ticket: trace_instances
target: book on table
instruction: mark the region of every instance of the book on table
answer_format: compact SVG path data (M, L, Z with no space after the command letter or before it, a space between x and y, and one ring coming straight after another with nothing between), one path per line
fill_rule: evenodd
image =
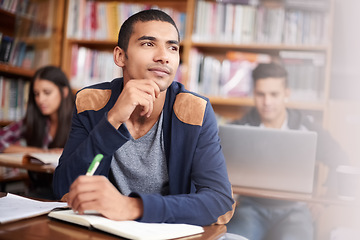
M27 163L43 165L43 164L50 165L54 166L55 168L58 164L58 161L61 155L61 153L0 153L0 161L5 163L9 163L20 164Z
M131 239L145 239L149 240L154 239L171 239L183 237L198 234L205 232L201 226L186 224L158 223L145 223L134 221L117 221L106 218L95 212L93 213L86 213L82 215L76 213L72 210L63 210L59 211L53 211L48 214L49 217L55 219L64 221L82 226L99 230L110 233L114 235Z

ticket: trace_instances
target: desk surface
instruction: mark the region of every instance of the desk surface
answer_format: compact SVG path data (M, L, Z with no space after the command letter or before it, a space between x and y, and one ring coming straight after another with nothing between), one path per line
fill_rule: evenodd
M41 216L22 220L10 223L0 225L0 239L13 240L47 239L58 240L70 239L109 240L122 239L122 238L96 230L90 230L86 228L72 224L49 219L46 214ZM214 240L219 238L226 233L226 225L214 225L204 227L204 233L197 235L191 236L191 240Z
M323 197L318 196L310 194L291 192L262 189L249 188L245 187L233 186L233 190L234 194L237 194L245 196L257 197L274 199L294 201L299 201L311 203L317 203L327 205L336 205L353 206L360 207L360 200L352 201L348 201L335 198Z
M44 165L28 163L13 163L9 162L4 159L0 159L0 166L7 167L19 168L37 172L41 172L52 173L55 171L55 167L51 165Z

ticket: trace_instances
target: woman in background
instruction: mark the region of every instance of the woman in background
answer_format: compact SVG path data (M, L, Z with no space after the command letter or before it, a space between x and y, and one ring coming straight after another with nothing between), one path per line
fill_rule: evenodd
M26 115L21 121L15 122L7 126L0 130L0 152L9 153L22 152L20 153L43 152L54 152L61 153L68 137L71 125L72 112L74 107L74 96L71 90L69 82L66 76L60 68L53 66L48 66L38 69L31 80ZM51 187L52 174L37 174L29 172L30 179L35 187Z
M19 152L23 153L34 152L48 152L50 151L61 152L67 139L70 129L72 113L74 105L74 96L71 90L69 82L66 76L59 67L47 66L36 71L31 81L26 114L24 119L18 122L13 123L0 130L0 152L10 153Z

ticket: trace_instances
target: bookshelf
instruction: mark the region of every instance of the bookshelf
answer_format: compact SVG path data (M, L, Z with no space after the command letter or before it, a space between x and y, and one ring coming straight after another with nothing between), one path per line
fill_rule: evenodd
M289 83L292 94L287 107L301 110L313 116L316 121L324 125L329 92L331 54L331 44L333 9L333 0L299 1L286 0L234 1L209 1L201 0L192 1L195 17L193 22L190 49L196 49L195 53L191 53L190 59L195 59L188 69L200 69L197 73L190 73L187 82L190 89L201 93L209 97L216 113L231 120L239 118L253 105L251 77L247 77L258 62L269 61L265 59L252 60L246 59L256 63L243 66L239 63L237 69L243 69L244 77L240 80L244 83L235 85L238 91L234 94L228 91L221 91L229 80L222 76L224 63L229 60L240 60L227 57L229 52L239 52L247 54L268 55L271 60L283 62L289 74ZM216 88L208 88L214 82L205 80L215 76ZM228 79L234 79L236 74L242 73L238 71L231 75L227 75ZM208 74L203 76L204 82L201 78L201 69ZM200 84L193 83L198 81L200 75ZM249 21L249 13L253 18ZM250 30L247 25L253 26ZM225 25L230 27L220 27Z
M29 81L35 72L37 68L50 64L60 66L62 52L61 45L62 38L65 0L39 0L17 1L5 0L0 3L0 72L0 126L4 126L13 121L21 119L25 113L27 92L29 91Z
M201 91L196 84L199 76L191 72L200 67L194 63L194 49L203 57L210 57L222 64L228 52L242 52L256 54L266 54L272 59L278 60L288 59L289 68L303 67L299 70L306 73L306 67L318 75L311 76L311 81L317 81L315 90L309 85L303 87L306 91L295 89L294 98L289 100L288 107L306 111L313 115L322 123L327 109L327 103L329 95L329 84L331 56L331 31L333 12L333 0L318 0L310 6L305 1L297 7L293 4L300 1L284 0L261 0L227 1L197 0L184 0L174 1L162 0L154 1L128 0L112 2L95 1L96 9L102 4L108 16L114 13L111 4L136 6L138 11L145 7L157 6L162 9L172 9L180 13L184 13L185 22L180 22L182 35L181 48L181 81L188 89L199 92L209 97L216 113L230 120L240 118L253 104L250 87L246 94L239 95L213 94ZM75 31L73 25L69 30L69 24L65 24L65 35L63 43L63 56L61 65L70 78L76 89L94 82L81 81L92 74L91 69L85 69L85 75L77 76L77 69L73 66L79 67L74 57L90 58L102 52L110 54L117 43L117 34L122 21L117 15L117 26L106 26L105 29L114 29L115 33L96 37L96 33L89 33L89 26L86 27L86 22L91 20L86 20L76 26L75 29L83 29L80 33ZM220 29L220 25L224 26L239 21L238 12L241 7L250 8L257 21L249 22L253 29L251 37L239 38L239 32L233 24L231 28ZM69 0L66 5L66 13L65 22L74 22L73 16L84 16L91 3L85 0L77 1ZM112 68L106 71L111 73L102 78L98 77L94 81L107 81L122 74L113 70L112 56L109 62ZM74 9L75 1L80 9L85 9L76 14L68 9ZM269 23L273 25L274 21L283 28L273 28L269 32ZM294 85L307 84L301 78L293 81ZM291 65L294 58L298 62L308 63L301 65ZM270 32L278 32L282 37L271 35ZM301 21L300 27L291 21ZM317 60L318 68L311 67ZM281 21L273 15L283 17ZM262 21L262 26L256 24ZM226 14L219 14L221 11ZM142 7L137 6L142 3Z

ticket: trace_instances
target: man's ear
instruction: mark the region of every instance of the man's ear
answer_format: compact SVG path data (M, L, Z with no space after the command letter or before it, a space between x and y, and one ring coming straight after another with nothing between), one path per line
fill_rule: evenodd
M125 65L125 60L126 58L124 50L122 49L118 46L117 45L114 49L113 54L114 62L117 66L122 67L126 66Z

